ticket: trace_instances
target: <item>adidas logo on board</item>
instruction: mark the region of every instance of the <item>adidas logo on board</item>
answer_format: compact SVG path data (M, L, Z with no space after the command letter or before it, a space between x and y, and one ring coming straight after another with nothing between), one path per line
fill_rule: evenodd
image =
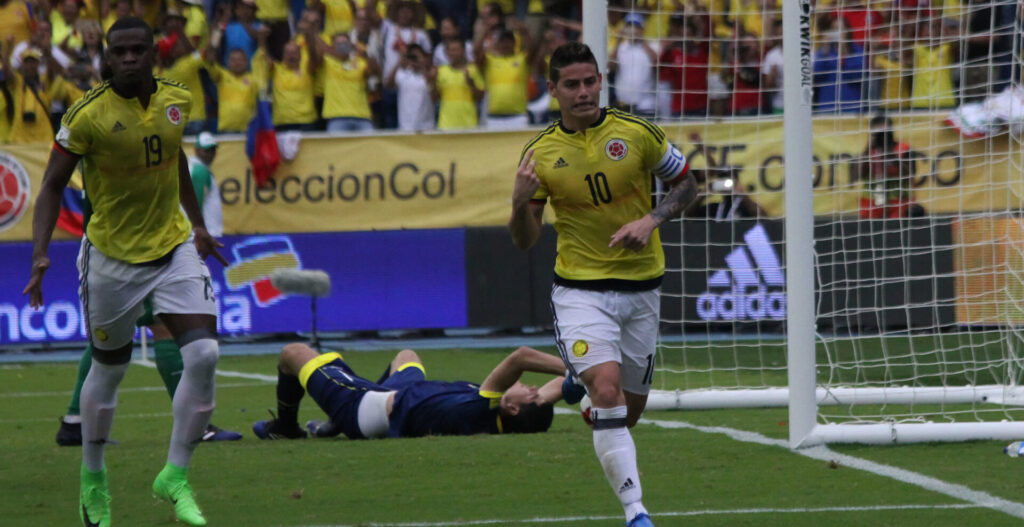
M744 234L745 247L737 247L725 258L727 269L719 270L708 279L708 290L697 298L697 312L701 319L711 321L739 321L780 320L786 317L785 277L776 252L763 226L758 224Z

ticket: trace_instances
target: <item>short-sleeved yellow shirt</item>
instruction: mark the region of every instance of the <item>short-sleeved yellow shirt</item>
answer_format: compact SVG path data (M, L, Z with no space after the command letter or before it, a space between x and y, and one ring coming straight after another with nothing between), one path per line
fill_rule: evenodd
M491 54L487 54L484 75L488 90L488 113L494 115L518 115L526 113L528 100L527 89L529 78L529 67L524 53L520 52L507 57L503 57Z
M584 131L569 131L558 121L543 131L527 144L522 153L534 148L535 171L540 180L540 186L532 198L536 202L550 201L556 215L555 228L558 234L555 274L564 281L621 280L639 282L657 279L664 274L664 256L657 229L652 235L649 243L642 251L632 251L620 246L608 247L612 235L624 225L648 214L652 208L652 174L665 181L673 181L685 174L688 168L685 158L666 140L664 132L656 125L627 113L614 110L602 110L601 118Z
M300 66L299 71L293 71L281 63L275 63L272 74L273 84L273 121L274 125L289 124L307 124L315 122L317 118L316 110L314 104L314 77L305 66Z
M218 94L218 132L245 132L255 112L259 88L253 74L247 73L237 76L218 64L208 68L212 79L216 83Z
M366 88L366 76L367 63L363 58L353 57L346 61L342 61L330 55L325 55L323 64L324 78L324 88L323 118L327 119L344 117L370 119L372 115L369 106Z
M436 83L440 99L438 122L438 129L444 130L474 128L478 125L477 105L473 95L473 91L466 78L467 74L477 89L483 90L484 86L483 78L475 65L469 64L463 69L456 69L449 65L444 65L438 68Z
M144 109L137 99L125 99L117 94L107 81L90 90L66 112L56 141L65 151L81 156L83 182L93 208L87 235L91 243L106 256L130 263L140 263L155 260L167 254L188 238L192 226L179 207L179 154L184 128L192 103L188 88L176 82L156 77L156 92L152 94L148 106Z

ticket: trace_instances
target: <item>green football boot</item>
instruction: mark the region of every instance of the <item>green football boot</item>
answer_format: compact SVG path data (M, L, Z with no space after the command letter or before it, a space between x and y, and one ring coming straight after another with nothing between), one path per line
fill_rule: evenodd
M160 473L155 480L152 489L157 498L173 503L177 519L183 523L192 526L206 526L207 522L196 502L191 488L187 481L185 469L168 464Z
M81 483L79 512L82 523L85 527L111 527L111 514L110 509L111 499L108 488L106 467L98 472L91 472L83 465L81 469Z

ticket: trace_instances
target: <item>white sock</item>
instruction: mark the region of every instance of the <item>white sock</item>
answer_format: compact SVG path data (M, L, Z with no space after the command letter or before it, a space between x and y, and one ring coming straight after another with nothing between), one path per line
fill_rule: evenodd
M111 365L98 362L94 359L89 372L83 383L80 398L80 404L83 442L82 451L83 463L89 471L97 472L104 467L105 444L112 428L114 414L117 403L117 389L130 364Z
M218 354L218 342L213 339L198 339L181 347L184 370L174 395L173 404L174 419L167 461L179 467L187 467L194 451L200 441L209 421L215 406L214 396L215 388L214 380Z
M606 409L594 408L594 422L593 441L596 454L604 470L607 480L623 505L627 521L632 519L638 514L647 512L641 503L642 493L636 459L636 449L630 433L625 424L627 410L625 406Z

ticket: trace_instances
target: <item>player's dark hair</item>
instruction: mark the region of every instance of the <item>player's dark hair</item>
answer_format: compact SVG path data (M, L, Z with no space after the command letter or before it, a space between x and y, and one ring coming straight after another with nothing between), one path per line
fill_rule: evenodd
M146 41L150 43L153 39L153 30L143 19L132 16L117 19L107 32L106 39L109 45L111 35L117 31L136 29L143 29L146 33Z
M553 417L554 413L552 404L548 403L541 405L534 403L522 405L516 415L501 415L503 433L521 433L523 434L545 432L549 429L553 421Z
M579 42L569 42L558 47L551 56L549 67L548 76L549 80L553 83L557 83L560 77L560 69L578 63L588 63L598 67L596 59L588 46Z

